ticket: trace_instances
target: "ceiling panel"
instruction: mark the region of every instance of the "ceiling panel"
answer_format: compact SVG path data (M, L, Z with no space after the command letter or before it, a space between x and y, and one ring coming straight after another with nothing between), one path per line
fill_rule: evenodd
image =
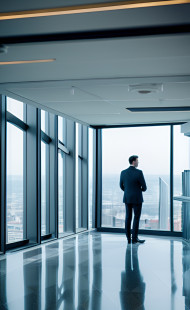
M0 90L8 92L10 96L18 98L23 101L28 100L40 107L46 108L60 115L67 115L79 121L94 125L106 125L132 123L183 121L190 118L189 113L130 113L124 108L129 107L141 107L190 105L190 35L179 35L121 39L115 39L60 43L23 45L10 46L7 55L0 55L0 61L33 59L56 58L56 61L52 63L0 66ZM152 83L163 83L163 91L144 95L130 92L129 85Z
M0 66L0 83L20 82L31 81L43 81L83 79L90 79L130 77L146 77L165 76L186 75L190 75L190 35L174 35L170 36L161 36L145 38L135 38L113 39L61 43L41 44L34 44L9 46L7 55L0 55L0 61L27 60L56 58L56 61L50 63L28 64Z
M25 97L38 103L59 102L82 101L96 100L96 96L88 93L85 91L79 89L79 88L71 86L72 87L66 88L55 87L29 88L10 88L10 91L21 96Z

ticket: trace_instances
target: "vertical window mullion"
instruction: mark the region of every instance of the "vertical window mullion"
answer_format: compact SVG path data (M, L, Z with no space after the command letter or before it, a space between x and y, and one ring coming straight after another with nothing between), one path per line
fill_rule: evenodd
M23 209L24 207L23 214L23 238L26 239L27 239L27 220L26 222L27 214L27 187L26 183L27 177L27 152L26 148L27 142L27 136L25 131L23 134L23 147L24 151L23 158L23 176L24 186ZM27 122L27 109L26 104L24 104L23 119L26 124Z
M49 144L46 144L46 160L47 158L46 167L46 199L46 234L49 234L50 232L50 148Z
M173 225L174 221L173 216L173 150L174 146L173 133L173 125L171 125L170 128L170 231L173 232Z

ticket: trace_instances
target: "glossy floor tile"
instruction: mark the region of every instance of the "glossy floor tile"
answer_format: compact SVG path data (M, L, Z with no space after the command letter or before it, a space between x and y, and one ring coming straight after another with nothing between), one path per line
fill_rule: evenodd
M121 234L103 233L91 231L67 239L63 239L25 250L0 256L0 309L18 310L33 309L87 310L85 309L102 310L190 310L190 245L177 238L145 237L147 243L138 245L127 245L125 236Z

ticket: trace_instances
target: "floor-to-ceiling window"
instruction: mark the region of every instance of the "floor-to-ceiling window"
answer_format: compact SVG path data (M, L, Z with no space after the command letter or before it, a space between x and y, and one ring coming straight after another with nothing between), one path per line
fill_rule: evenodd
M65 191L66 187L66 179L65 181L66 175L66 154L63 150L63 148L66 144L66 119L62 117L58 117L58 138L59 142L58 147L59 147L58 152L58 231L59 237L63 236L66 232L66 196Z
M82 143L82 125L77 123L76 124L76 230L80 230L80 229L82 226L82 196L81 198L82 193L81 188L82 190L82 158L81 154L82 150L81 151Z
M6 209L6 243L11 243L22 240L26 238L25 213L26 204L25 201L25 172L26 168L25 151L26 145L25 141L26 137L25 132L22 127L22 123L19 127L19 119L23 123L25 120L25 107L23 103L12 99L7 97L7 166L7 174Z
M76 196L76 200L75 221L76 225L75 226L76 232L79 232L84 230L87 229L88 225L88 169L88 127L81 124L77 123L76 124L75 141L76 145L75 150L76 151L75 156L76 163L75 164L76 169L75 174L76 178L75 180Z
M174 158L174 165L173 163L174 168L173 170L174 180L173 195L174 193L173 208L173 219L174 231L181 231L182 229L182 215L184 202L179 200L178 200L180 196L184 195L185 196L190 196L190 188L187 193L185 192L189 187L190 183L190 182L188 183L188 180L190 180L190 137L186 136L182 133L181 132L181 127L180 125L176 125L175 127L174 125L174 150L173 154ZM188 188L187 187L188 184Z
M50 180L49 170L50 166L50 157L49 159L50 154L49 143L50 143L49 130L49 116L48 112L42 110L41 113L41 236L44 236L49 234L50 230L50 202L49 200L50 188L49 184Z
M48 196L47 179L47 165L48 145L43 141L41 141L41 235L46 235L47 233L47 226L48 204L48 199L47 194Z
M77 226L75 220L76 194L76 162L75 143L76 141L75 122L69 119L59 117L59 122L57 116L53 114L39 109L35 107L1 95L0 97L1 109L1 162L3 187L1 186L2 203L0 216L1 220L1 243L0 251L3 253L16 247L27 246L37 244L48 239L60 237L87 229L88 209L88 126L80 125L79 133L80 139L78 151L78 176L77 180L78 184L77 188L79 193Z
M108 129L102 129L102 223L102 227L114 227L123 228L125 219L125 209L123 201L123 193L119 186L120 172L129 167L128 158L132 155L139 155L139 169L143 170L147 186L147 191L143 193L144 200L140 222L140 229L159 230L170 230L170 126L148 126L146 127L135 127Z

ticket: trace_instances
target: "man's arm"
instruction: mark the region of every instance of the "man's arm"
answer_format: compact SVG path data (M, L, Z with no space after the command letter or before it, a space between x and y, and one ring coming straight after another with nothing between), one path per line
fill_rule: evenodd
M140 180L141 188L143 192L147 190L147 188L143 173L141 170L140 176Z
M125 191L124 190L123 181L122 175L122 172L121 171L120 178L120 186L121 190Z

